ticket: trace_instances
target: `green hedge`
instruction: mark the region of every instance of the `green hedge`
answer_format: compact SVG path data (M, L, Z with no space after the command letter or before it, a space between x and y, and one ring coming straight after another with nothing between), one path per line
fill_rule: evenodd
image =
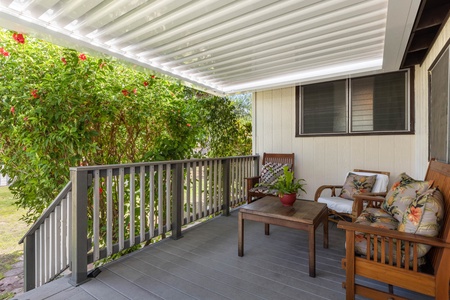
M136 67L123 64L110 57L96 57L13 32L2 30L0 34L0 163L4 164L3 174L8 174L14 181L10 188L15 197L18 205L27 209L24 219L30 223L43 211L69 179L69 167L83 165L117 164L130 162L184 159L206 153L207 157L251 154L251 124L240 117L232 101L227 98L216 97L184 86L179 82L165 76L149 72Z

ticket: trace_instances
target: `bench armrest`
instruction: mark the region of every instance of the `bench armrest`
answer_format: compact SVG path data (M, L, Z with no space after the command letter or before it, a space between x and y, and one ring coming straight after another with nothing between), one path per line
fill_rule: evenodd
M317 202L319 197L320 197L322 192L325 190L330 189L331 191L331 195L332 197L336 197L336 189L342 189L343 185L322 185L317 189L315 194L314 201L316 201Z
M245 179L247 183L247 188L250 189L254 187L258 182L259 184L260 178L260 176L256 176L252 177L249 177L245 178Z
M362 194L356 195L354 197L353 211L352 213L355 218L359 216L360 215L362 211L364 206L363 205L364 202L368 202L367 207L380 207L381 203L385 200L384 196L385 198L386 193L366 193Z
M436 247L446 248L450 248L450 243L446 243L442 238L424 236L410 233L400 232L396 230L390 230L379 228L374 227L367 225L362 224L343 221L339 221L337 227L343 229L347 231L360 232L367 234L378 236L384 238L388 238L411 242L416 243L424 244Z

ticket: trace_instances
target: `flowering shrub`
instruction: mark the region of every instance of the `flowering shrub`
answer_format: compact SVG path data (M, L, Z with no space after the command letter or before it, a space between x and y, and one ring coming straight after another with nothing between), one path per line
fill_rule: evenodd
M241 125L229 100L201 93L160 75L154 75L120 63L109 57L96 57L41 41L19 33L0 31L0 117L0 163L5 165L3 172L15 180L10 187L17 200L17 204L29 210L24 220L32 221L36 218L69 180L69 167L81 165L115 164L140 161L182 159L194 156L199 146L208 148L210 155L234 155L250 153L236 153L236 149L250 150L251 141L238 137L243 133L248 136L249 128ZM243 147L234 147L243 141L248 144Z

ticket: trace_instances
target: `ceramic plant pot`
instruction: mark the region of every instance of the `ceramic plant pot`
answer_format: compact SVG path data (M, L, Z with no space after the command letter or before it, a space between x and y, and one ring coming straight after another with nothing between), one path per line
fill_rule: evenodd
M280 197L280 199L281 203L285 206L292 206L296 199L296 193L292 193L294 194L286 194L282 197Z

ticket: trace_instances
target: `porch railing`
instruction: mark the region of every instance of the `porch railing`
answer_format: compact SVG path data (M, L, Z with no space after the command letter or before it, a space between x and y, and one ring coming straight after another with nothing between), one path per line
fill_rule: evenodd
M87 280L88 264L110 257L117 253L157 237L165 237L169 234L175 239L182 237L182 227L202 218L220 213L228 216L230 207L245 201L245 178L258 173L259 155L210 159L203 159L79 167L70 168L71 180L21 240L24 244L24 287L27 291L51 281L70 266L71 272L71 283L77 285Z

